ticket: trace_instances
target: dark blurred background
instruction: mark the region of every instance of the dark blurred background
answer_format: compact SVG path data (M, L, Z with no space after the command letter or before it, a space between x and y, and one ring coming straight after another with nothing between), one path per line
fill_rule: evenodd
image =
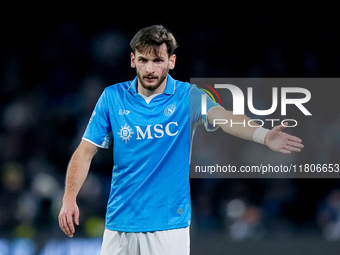
M139 29L154 24L162 24L173 32L179 44L176 67L170 74L177 80L189 81L191 77L338 77L340 72L340 44L338 16L330 7L325 11L290 11L242 10L226 9L218 13L171 11L149 14L147 5L142 11L137 9L124 12L112 9L112 13L80 14L76 11L61 15L58 11L40 16L29 12L14 12L5 19L1 19L0 30L0 254L67 254L68 247L84 247L83 243L69 242L59 228L57 218L60 209L66 170L69 159L79 143L97 99L105 87L115 83L133 79L136 71L130 67L130 55L129 41ZM193 212L191 254L273 254L292 254L307 250L311 254L331 254L323 251L340 252L340 182L335 179L191 179ZM207 134L200 128L195 136L192 162L198 163L204 156L214 164L214 158L208 156L214 154L214 144L225 142L225 154L221 154L225 162L237 160L251 164L252 151L259 151L274 158L275 162L299 162L300 158L305 163L339 163L340 117L337 111L339 104L337 97L340 88L334 87L334 95L322 97L322 88L318 95L333 108L325 108L321 119L315 118L302 130L292 133L308 140L304 144L313 148L289 158L270 153L263 147L218 133ZM77 229L76 238L90 238L100 240L103 229L105 210L111 179L112 153L112 148L98 152L92 164L89 175L78 197L82 223Z

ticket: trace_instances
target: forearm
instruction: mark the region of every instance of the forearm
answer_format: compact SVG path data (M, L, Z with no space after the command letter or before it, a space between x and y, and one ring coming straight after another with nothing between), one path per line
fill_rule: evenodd
M82 157L81 157L75 153L72 157L68 167L67 172L65 184L65 189L64 198L72 199L76 200L75 199L78 193L87 176L89 170L90 162L83 161Z
M253 135L256 129L259 125L255 122L250 120L247 116L243 115L238 115L240 116L233 116L232 121L231 123L225 124L221 124L220 126L223 130L225 132L237 137L248 140L252 141L253 139Z
M270 130L261 127L253 121L244 115L233 115L231 111L228 111L221 107L215 107L210 110L207 117L210 124L215 124L222 128L226 133L248 140L260 143L261 144L265 144L272 150L284 153L299 152L304 147L300 138L287 134L281 131L286 127L285 124L277 126Z
M66 175L64 199L75 200L88 174L88 173L92 159L96 151L90 151L81 143L80 145L74 153L71 159L67 169L67 175Z
M252 141L253 139L253 135L255 131L259 125L246 116L244 115L233 115L231 111L228 111L221 107L217 107L209 110L208 121L212 124L218 126L225 132L234 136L244 139Z

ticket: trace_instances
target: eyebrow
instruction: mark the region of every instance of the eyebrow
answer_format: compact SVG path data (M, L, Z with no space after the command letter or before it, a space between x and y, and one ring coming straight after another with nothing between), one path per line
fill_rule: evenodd
M164 60L164 57L160 56L153 57L149 58L143 55L137 56L138 59L153 60Z

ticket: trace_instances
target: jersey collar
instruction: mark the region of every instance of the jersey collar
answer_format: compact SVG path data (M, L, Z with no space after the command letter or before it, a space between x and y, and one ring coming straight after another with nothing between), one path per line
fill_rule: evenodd
M176 87L176 83L174 79L168 74L167 77L167 82L166 87L163 93L163 94L170 95L174 94ZM138 93L137 88L138 81L138 77L136 76L134 80L132 82L128 90L134 93Z
M174 79L168 74L167 77L167 82L166 87L163 93L169 95L171 95L175 93L176 84Z

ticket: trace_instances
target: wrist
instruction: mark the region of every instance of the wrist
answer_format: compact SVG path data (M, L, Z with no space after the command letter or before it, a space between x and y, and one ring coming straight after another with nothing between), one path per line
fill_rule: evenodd
M253 137L253 141L264 145L266 144L265 142L265 138L267 134L270 130L268 129L266 129L262 127L258 127L254 132Z
M63 203L76 203L76 197L75 195L65 194L64 193L63 200L62 199Z

